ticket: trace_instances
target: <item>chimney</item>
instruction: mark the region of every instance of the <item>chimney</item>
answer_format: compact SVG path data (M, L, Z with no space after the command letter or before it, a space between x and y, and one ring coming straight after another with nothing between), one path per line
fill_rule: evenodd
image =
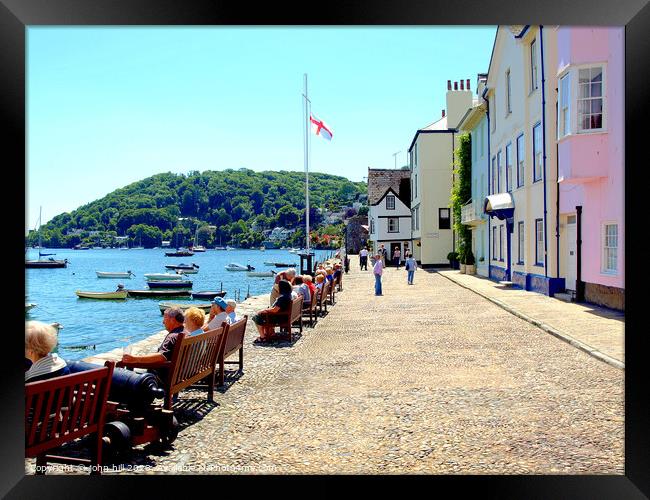
M455 81L454 84L454 89L455 91L458 90L458 82Z
M442 116L444 119L445 115L445 111L446 110L442 109Z
M464 82L462 79L460 82L460 90L464 90Z
M468 79L467 78L466 83L467 90L470 90L470 79Z
M448 80L447 83L447 90L451 90L451 80Z

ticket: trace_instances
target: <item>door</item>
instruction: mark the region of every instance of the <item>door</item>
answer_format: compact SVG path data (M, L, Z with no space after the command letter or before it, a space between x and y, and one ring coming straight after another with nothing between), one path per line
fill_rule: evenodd
M397 242L398 243L391 243L390 246L390 252L388 256L388 260L389 260L391 265L393 265L393 255L396 249L399 249L401 253L401 243ZM400 261L402 260L402 256L400 253Z
M576 215L571 215L567 217L566 233L567 237L566 254L567 270L565 279L566 283L566 289L573 291L577 290L576 289L577 265L577 234Z

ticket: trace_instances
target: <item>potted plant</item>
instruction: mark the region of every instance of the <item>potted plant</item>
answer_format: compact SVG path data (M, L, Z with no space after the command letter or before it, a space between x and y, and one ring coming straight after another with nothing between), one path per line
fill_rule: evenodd
M447 258L448 259L450 263L450 267L453 269L458 269L458 253L454 251L455 252L452 252L448 253Z
M475 258L471 249L468 249L468 250L465 257L466 269L466 274L473 275L477 274L476 273Z
M466 250L462 246L459 250L459 255L458 259L460 264L460 273L465 275L466 271Z

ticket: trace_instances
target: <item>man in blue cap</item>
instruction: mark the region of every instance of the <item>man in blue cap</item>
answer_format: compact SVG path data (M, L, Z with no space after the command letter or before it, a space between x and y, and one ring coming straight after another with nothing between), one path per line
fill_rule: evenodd
M207 325L203 327L204 331L212 330L220 327L222 323L228 321L227 304L225 300L221 297L215 297L215 299L213 300Z

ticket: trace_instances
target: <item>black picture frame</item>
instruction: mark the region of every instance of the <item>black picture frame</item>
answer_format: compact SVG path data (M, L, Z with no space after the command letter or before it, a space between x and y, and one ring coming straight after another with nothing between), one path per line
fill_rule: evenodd
M642 156L650 96L650 7L647 0L580 0L567 3L562 0L543 1L485 0L475 3L435 0L427 2L359 1L334 4L313 4L313 10L278 2L252 6L247 2L218 2L214 0L0 0L0 94L3 128L1 139L5 177L5 225L8 241L5 250L6 267L21 273L23 255L18 241L24 236L24 223L16 213L26 186L20 182L20 166L25 164L25 31L29 26L44 25L397 25L541 24L626 25L625 85L626 225L634 236L626 239L626 261L636 272L626 274L626 327L625 476L436 476L423 478L425 487L451 486L458 492L473 489L484 498L642 498L650 496L650 414L644 369L648 349L644 348L646 332L642 314L647 251L638 235L644 228L640 214L648 214L643 191L643 179L647 177L647 154ZM0 445L0 495L12 498L58 498L132 496L133 477L60 477L38 478L24 475L23 408L23 380L19 365L21 319L17 317L22 308L13 282L5 297L11 327L4 332L4 361L0 366L2 372ZM146 485L148 496L163 492L172 476L158 476ZM193 489L212 485L215 480L223 484L224 477L203 478L192 476ZM361 484L382 486L380 479L364 477ZM19 275L16 282L24 284L24 276Z

